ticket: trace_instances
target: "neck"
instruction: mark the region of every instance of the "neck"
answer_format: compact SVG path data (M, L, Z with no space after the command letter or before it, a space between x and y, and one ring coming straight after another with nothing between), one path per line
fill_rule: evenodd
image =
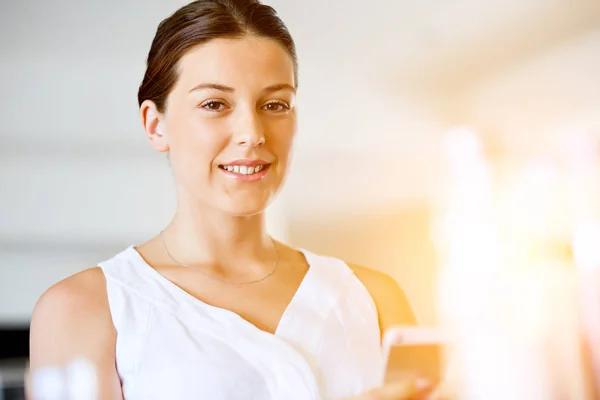
M207 207L183 207L179 206L173 220L164 231L165 242L170 253L181 263L193 265L241 266L245 264L258 262L272 257L273 249L273 244L267 233L264 213L245 217L232 216L218 210Z

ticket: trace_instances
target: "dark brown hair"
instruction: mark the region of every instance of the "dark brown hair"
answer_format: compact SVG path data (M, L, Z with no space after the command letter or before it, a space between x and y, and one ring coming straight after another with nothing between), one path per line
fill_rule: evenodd
M145 100L154 100L159 112L164 112L168 95L178 79L178 63L181 57L192 48L215 38L240 38L246 35L253 35L273 39L283 46L292 59L296 86L298 72L296 51L294 42L286 27L273 8L263 4L256 0L197 0L181 8L159 24L148 55L146 71L138 92L138 105Z

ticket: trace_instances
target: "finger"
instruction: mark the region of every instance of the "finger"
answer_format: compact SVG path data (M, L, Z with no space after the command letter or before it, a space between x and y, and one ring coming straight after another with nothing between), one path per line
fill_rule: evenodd
M425 379L410 379L406 380L398 381L387 384L380 388L370 392L366 395L365 400L407 400L423 392L431 387L431 383Z
M442 384L434 389L427 397L427 400L447 400L451 399L450 392L449 388L446 385Z

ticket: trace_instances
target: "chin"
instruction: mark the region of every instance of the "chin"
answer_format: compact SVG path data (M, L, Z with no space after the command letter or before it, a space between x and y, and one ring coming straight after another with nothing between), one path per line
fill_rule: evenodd
M236 204L230 204L224 207L221 204L220 208L226 213L233 216L240 217L248 217L260 214L264 212L268 205L268 202L260 202L243 202Z

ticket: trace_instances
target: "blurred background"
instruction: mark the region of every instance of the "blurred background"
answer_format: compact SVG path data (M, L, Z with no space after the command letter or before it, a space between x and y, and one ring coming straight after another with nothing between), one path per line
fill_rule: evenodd
M541 202L522 209L521 218L564 191L568 182L560 169L574 137L600 137L600 0L459 0L447 1L265 0L277 10L296 40L300 65L299 128L292 169L286 187L268 214L271 233L282 241L392 274L405 290L422 323L435 324L434 284L438 266L433 236L437 209L443 201L444 169L441 159L443 134L458 126L467 126L479 136L497 183L510 182L508 193L534 196L525 189L541 185L536 194ZM81 2L73 0L30 1L2 0L0 7L0 117L0 327L26 329L35 301L47 287L75 272L93 266L131 244L143 242L161 229L173 214L174 192L165 155L154 153L147 144L139 122L136 94L144 72L145 58L158 23L187 2L178 0ZM571 234L567 218L554 212L551 220L540 214L534 222L560 240ZM532 225L513 215L513 231ZM515 170L528 172L523 180L513 180Z

